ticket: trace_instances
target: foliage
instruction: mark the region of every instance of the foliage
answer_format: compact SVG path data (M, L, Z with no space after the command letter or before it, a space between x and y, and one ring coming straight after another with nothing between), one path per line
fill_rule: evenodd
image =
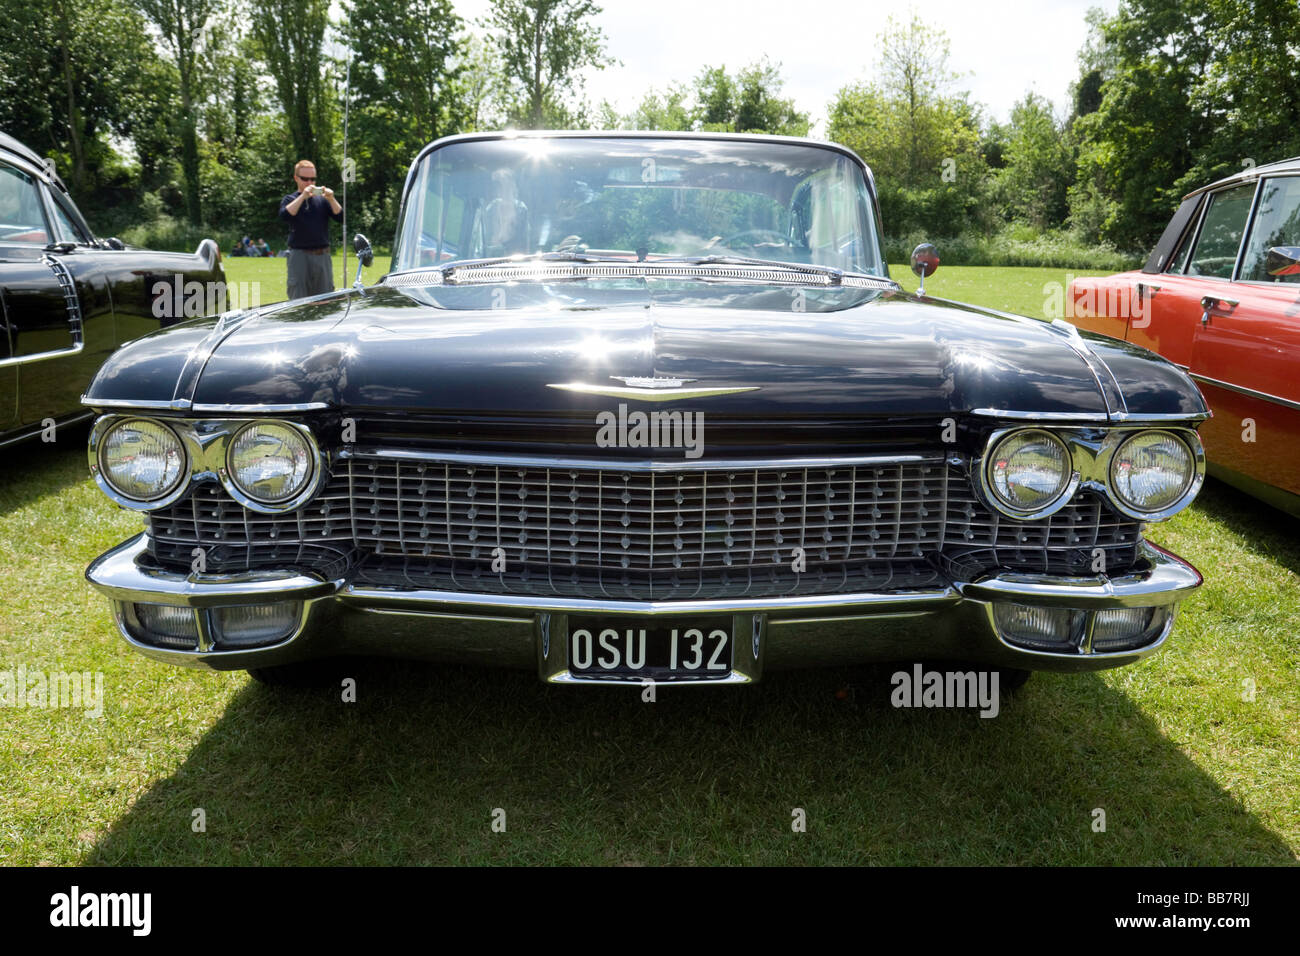
M603 31L592 22L602 9L591 0L493 0L484 25L489 29L504 73L511 85L514 98L509 117L519 125L533 129L569 125L573 114L572 97L565 92L581 86L581 70L588 68L601 69L616 62L605 54Z
M1300 85L1295 72L1296 45L1300 38L1300 7L1286 0L1129 0L1113 17L1096 19L1088 48L1096 53L1086 67L1099 71L1101 99L1096 110L1075 120L1079 143L1078 182L1070 197L1071 215L1079 226L1125 247L1146 247L1156 238L1182 195L1191 189L1246 166L1300 154Z
M877 81L844 86L830 106L829 137L854 149L871 166L876 177L884 226L891 235L918 229L936 234L950 234L987 227L992 221L987 199L990 173L981 147L980 114L967 93L954 90L958 77L948 69L948 42L942 31L929 27L916 14L903 26L891 17L881 39L882 69Z

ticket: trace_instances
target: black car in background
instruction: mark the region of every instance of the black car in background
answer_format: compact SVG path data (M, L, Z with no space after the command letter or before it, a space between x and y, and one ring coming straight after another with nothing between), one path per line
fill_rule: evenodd
M0 133L0 366L0 447L38 435L53 421L57 426L90 416L79 400L102 363L120 344L185 318L189 314L207 314L208 304L224 296L225 278L215 242L204 239L194 254L159 252L129 248L116 239L97 239L74 204L64 183L42 158L10 136Z

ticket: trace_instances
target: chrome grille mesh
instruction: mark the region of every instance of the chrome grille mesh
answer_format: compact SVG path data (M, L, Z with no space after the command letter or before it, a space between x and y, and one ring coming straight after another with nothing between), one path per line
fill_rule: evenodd
M159 560L189 562L192 547L204 546L209 567L304 566L324 571L360 562L367 573L418 587L441 581L455 587L586 596L664 597L689 594L825 593L876 586L903 587L944 574L971 577L992 568L1087 574L1099 548L1110 571L1135 562L1140 526L1085 492L1052 517L1028 522L1008 520L978 503L967 476L941 459L819 467L644 471L618 467L514 466L377 457L341 457L318 498L291 515L263 515L245 510L213 483L148 519ZM795 573L796 548L802 548L806 569Z

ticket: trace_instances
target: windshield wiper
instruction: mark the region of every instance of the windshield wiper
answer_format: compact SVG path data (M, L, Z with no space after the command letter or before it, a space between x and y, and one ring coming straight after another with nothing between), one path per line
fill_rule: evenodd
M681 256L649 260L650 264L666 263L671 264L706 265L740 265L775 268L829 277L834 285L839 285L847 271L834 267L813 264L795 263L782 260L767 259L726 254L711 254L699 256Z

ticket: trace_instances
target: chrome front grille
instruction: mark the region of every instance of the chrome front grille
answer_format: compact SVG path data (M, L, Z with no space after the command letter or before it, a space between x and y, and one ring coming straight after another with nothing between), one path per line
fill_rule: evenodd
M980 505L963 470L939 458L799 467L686 468L654 471L609 465L514 465L356 455L339 457L321 493L307 507L288 515L253 514L227 497L218 484L200 486L191 497L149 516L158 559L190 563L190 549L203 546L210 568L359 565L368 573L409 586L445 586L578 596L661 597L769 593L821 593L934 583L941 573L971 577L992 569L1088 574L1100 550L1108 570L1121 570L1134 562L1141 526L1111 510L1099 497L1084 492L1051 518L1016 522Z

